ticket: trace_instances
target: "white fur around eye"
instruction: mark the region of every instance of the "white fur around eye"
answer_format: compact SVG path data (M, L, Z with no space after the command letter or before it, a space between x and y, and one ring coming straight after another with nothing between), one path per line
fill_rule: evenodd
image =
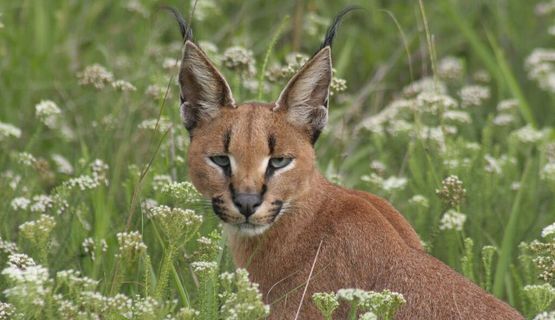
M265 157L261 162L259 166L258 170L260 174L265 174L266 171L268 166L269 166L270 157Z
M295 159L292 159L291 163L290 163L286 166L282 168L276 169L273 174L275 176L281 174L290 170L294 168L295 166Z

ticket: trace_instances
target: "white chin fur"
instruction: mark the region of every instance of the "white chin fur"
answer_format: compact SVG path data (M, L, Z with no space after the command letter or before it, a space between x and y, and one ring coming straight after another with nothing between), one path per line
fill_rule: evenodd
M246 224L232 225L225 223L224 222L224 227L228 232L250 237L260 235L266 231L270 226L271 225L258 225Z

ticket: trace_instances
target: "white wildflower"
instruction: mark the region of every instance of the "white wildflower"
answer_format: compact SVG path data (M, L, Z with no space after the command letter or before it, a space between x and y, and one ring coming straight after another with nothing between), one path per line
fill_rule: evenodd
M474 81L475 81L478 83L486 84L490 83L491 79L491 77L489 73L487 71L483 70L479 70L475 72L472 77Z
M50 100L43 100L35 106L35 113L38 119L42 122L48 127L52 129L56 128L58 126L59 118L60 114L62 113L60 109L56 104L56 103Z
M419 112L427 112L432 114L436 114L440 112L443 112L449 109L457 108L457 103L454 99L447 95L443 94L437 94L433 92L428 91L424 91L416 97L416 104Z
M399 120L394 120L390 122L386 130L390 135L395 137L400 136L405 136L412 132L413 128L413 124L409 122L402 119L397 119Z
M8 123L0 122L0 141L2 141L10 137L19 138L21 135L21 129L13 125Z
M451 230L462 231L465 222L467 218L465 214L456 211L452 209L445 212L440 221L440 225L439 228L441 230Z
M98 64L95 64L88 66L81 72L77 75L80 85L90 85L97 89L102 89L106 86L112 84L114 80L114 75L104 67Z
M173 58L167 57L169 58L165 58L163 62L162 67L167 70L177 70L180 68L181 62L179 59Z
M14 306L8 303L0 302L0 320L8 320L15 319L16 317L16 310ZM0 21L0 28L4 27L3 26Z
M479 85L470 85L462 87L459 94L461 101L463 107L476 107L481 106L484 101L490 98L490 89L487 87Z
M417 194L418 195L415 195L411 198L409 199L409 203L415 206L423 208L429 208L429 200L425 196Z
M199 273L205 272L216 271L219 265L215 262L209 261L198 261L196 262L191 263L191 268L192 268L194 272Z
M146 252L147 247L144 243L141 233L138 231L133 231L131 232L121 232L116 234L119 246L119 250L122 257L131 258L135 257L142 254L142 253Z
M213 0L207 0L199 1L191 0L191 7L195 6L195 19L199 21L205 21L208 17L212 17L220 12L220 7L218 2Z
M507 126L508 126L515 123L515 119L513 115L511 114L501 113L497 115L496 115L492 121L493 124L500 127Z
M83 251L87 254L91 256L91 260L93 260L94 261L96 257L96 253L97 249L104 253L107 251L108 247L106 240L102 239L101 239L99 244L99 248L97 248L97 244L95 240L94 239L90 237L83 240L82 245Z
M47 210L52 208L54 203L54 201L52 197L47 195L35 195L37 196L33 196L32 201L33 201L29 209L33 212L41 213L45 213Z
M381 175L382 174L384 173L386 169L386 165L382 162L377 160L373 160L370 165L370 168L375 172Z
M551 223L553 224L549 225L542 229L541 236L544 238L550 238L554 236L555 234L555 223Z
M143 120L138 126L138 128L148 130L152 130L152 131L156 130L160 133L164 133L169 130L172 126L172 123L167 118L163 117L161 117L158 122L158 119L151 119Z
M534 144L539 142L544 139L544 133L541 131L535 129L529 125L526 126L521 128L517 130L512 132L512 134L516 140L523 144Z
M449 110L444 113L443 112L443 117L446 122L460 125L464 125L472 123L472 120L470 116L467 112L463 111L453 110Z
M549 162L551 163L547 163L542 169L541 174L540 172L540 177L544 180L551 183L555 183L555 162Z
M532 319L534 320L555 320L555 311L550 311L548 312L543 312L537 315Z
M26 210L29 206L31 202L31 200L27 198L23 197L17 197L12 200L10 204L13 210Z
M519 103L517 99L509 99L505 100L502 100L498 103L496 108L498 112L513 111L515 111L518 107Z
M152 199L148 198L150 199L145 199L141 204L141 211L148 214L150 211L152 209L157 206L158 206L158 202L156 200Z
M222 58L222 64L227 68L231 70L236 71L243 74L247 76L252 76L256 73L255 64L255 60L252 51L239 46L235 46L229 48L224 51Z
M81 175L81 176L73 178L70 179L64 182L63 185L70 189L74 189L76 188L82 191L95 189L99 187L101 185L100 181L99 181L93 177L88 175Z
M123 80L117 80L113 82L112 83L112 87L117 90L123 92L131 92L136 91L136 87L134 85L127 81Z
M59 154L52 154L51 157L57 168L57 171L63 174L72 175L74 170L72 165L71 164L66 158Z
M423 92L430 92L440 94L447 94L447 87L444 83L440 81L436 81L430 77L426 77L412 83L407 86L403 88L403 95L407 97L414 97Z
M448 80L457 80L462 78L464 73L464 68L463 64L462 59L450 56L449 56L440 60L438 64L438 75L441 79Z
M407 183L408 179L404 177L400 177L392 176L383 181L383 189L386 191L391 192L400 190L404 189Z
M32 166L36 164L37 160L32 154L25 152L21 152L17 154L16 159L17 157L17 162L25 166Z
M124 6L128 11L137 13L142 16L146 18L149 16L149 12L141 2L142 1L136 0L128 0Z
M167 185L171 184L172 182L172 178L168 175L156 175L153 177L153 181L152 183L154 191L160 191Z

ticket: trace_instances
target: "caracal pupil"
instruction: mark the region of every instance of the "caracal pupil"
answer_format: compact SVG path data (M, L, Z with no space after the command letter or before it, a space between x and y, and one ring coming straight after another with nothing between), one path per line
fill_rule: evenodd
M348 11L343 11L333 22L320 49L291 79L273 103L239 103L234 100L230 86L202 50L192 40L190 29L181 16L175 12L185 41L179 76L181 91L181 116L191 138L188 154L191 180L199 191L212 201L213 211L222 221L236 265L247 268L253 281L259 283L265 302L271 305L271 319L294 319L300 304L299 319L319 319L319 315L310 298L314 292L332 292L342 288L358 288L377 291L387 289L403 294L407 302L398 312L396 319L524 319L516 311L422 250L419 238L407 221L385 200L364 192L346 189L327 182L316 167L314 144L327 122L329 89L332 76L331 45L339 20ZM313 263L314 269L304 300L300 300ZM334 316L343 320L348 310L340 308ZM318 248L318 259L314 260Z

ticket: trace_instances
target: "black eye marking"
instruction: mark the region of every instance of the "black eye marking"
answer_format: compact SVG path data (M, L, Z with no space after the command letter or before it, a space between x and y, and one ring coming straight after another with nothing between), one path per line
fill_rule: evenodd
M271 156L274 152L274 151L276 143L276 138L274 134L270 134L268 137L268 143L270 154Z
M229 153L229 147L231 139L231 130L227 130L224 134L223 139L224 151L225 153Z

